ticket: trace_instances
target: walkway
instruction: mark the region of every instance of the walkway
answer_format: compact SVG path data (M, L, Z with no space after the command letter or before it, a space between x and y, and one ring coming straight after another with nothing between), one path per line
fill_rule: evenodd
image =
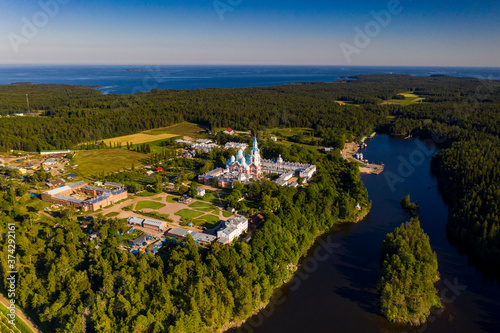
M36 325L33 321L22 312L21 312L19 308L16 307L16 317L20 319L35 333L43 333ZM0 295L0 303L5 306L7 307L11 304L10 303L1 293Z

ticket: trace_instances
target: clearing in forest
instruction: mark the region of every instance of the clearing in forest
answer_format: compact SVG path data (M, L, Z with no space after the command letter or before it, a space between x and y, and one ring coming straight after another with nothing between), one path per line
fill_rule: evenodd
M77 166L75 172L76 173L84 178L91 178L92 176L96 176L102 173L116 172L131 167L133 163L136 167L141 164L146 155L136 152L123 149L97 149L93 150L86 150L76 151L75 157L73 159L73 163Z

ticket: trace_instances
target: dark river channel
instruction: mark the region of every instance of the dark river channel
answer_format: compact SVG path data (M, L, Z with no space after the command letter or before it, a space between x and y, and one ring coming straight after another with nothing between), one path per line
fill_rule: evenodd
M368 148L364 151L366 159L372 162L385 164L385 171L380 175L362 175L362 179L368 191L372 206L371 212L362 222L339 226L319 239L306 257L302 261L295 279L277 291L276 296L267 308L248 320L244 326L231 332L275 333L280 332L457 332L500 332L500 280L490 267L481 266L476 260L451 244L445 230L448 208L437 185L437 180L430 170L430 160L438 150L417 139L404 140L383 135L379 135L368 142ZM436 285L445 305L442 311L433 313L426 325L415 328L391 324L379 315L379 305L376 287L379 271L380 249L384 236L411 217L401 209L399 201L407 194L411 194L411 200L419 204L421 224L425 232L429 235L432 248L437 254L441 281Z

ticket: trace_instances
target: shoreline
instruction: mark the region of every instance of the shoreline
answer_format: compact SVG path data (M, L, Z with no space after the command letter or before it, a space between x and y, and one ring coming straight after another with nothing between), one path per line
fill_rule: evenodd
M293 267L294 270L290 277L286 280L279 286L273 289L273 294L267 302L263 303L256 308L247 318L240 320L234 321L224 324L221 328L216 331L219 333L224 333L232 329L237 329L242 327L249 320L254 316L258 314L263 310L268 307L276 293L283 287L292 281L296 275L298 270L300 266L299 264L291 264L290 262L289 266ZM358 212L357 216L352 219L339 220L329 229L324 232L320 233L315 239L314 243L307 251L308 253L313 249L317 242L318 238L333 231L333 228L337 225L351 223L358 223L364 220L369 214L371 210L372 201L370 201ZM300 261L307 257L307 255L303 255L299 260Z
M344 148L341 152L341 156L347 161L356 163L359 167L360 173L365 174L377 174L375 175L381 174L384 170L384 165L382 165L371 163L364 163L358 160L353 157L360 149L360 145L354 142L349 142L351 143L346 143Z

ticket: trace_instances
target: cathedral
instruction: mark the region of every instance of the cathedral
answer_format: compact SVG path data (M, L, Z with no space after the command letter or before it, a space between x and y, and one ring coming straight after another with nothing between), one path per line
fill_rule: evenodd
M260 151L258 147L257 139L255 138L253 143L253 147L249 156L245 156L243 150L239 150L236 156L232 156L226 163L226 169L230 172L236 172L240 174L245 174L252 178L262 178L262 169Z

